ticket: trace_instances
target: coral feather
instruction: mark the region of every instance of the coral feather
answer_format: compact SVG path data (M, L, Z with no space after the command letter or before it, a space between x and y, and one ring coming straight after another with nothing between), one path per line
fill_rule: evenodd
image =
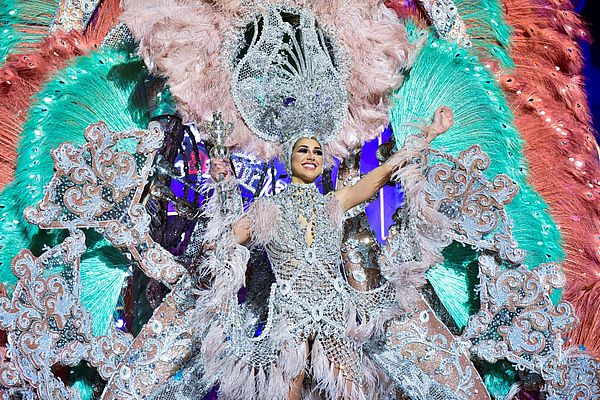
M499 79L512 105L517 126L525 142L524 152L530 164L530 181L551 207L551 212L561 229L566 255L564 269L568 279L564 297L575 306L580 323L571 335L571 342L582 343L594 356L600 356L600 343L593 335L600 330L600 314L597 303L600 293L600 206L600 176L596 141L591 130L591 121L583 87L581 72L583 61L577 40L589 38L582 22L572 9L571 3L554 0L504 0L507 20L513 28L511 55L516 66L510 75L501 73Z
M28 114L32 96L41 90L41 86L52 74L66 66L71 58L85 53L87 45L82 36L76 32L65 33L59 32L41 42L37 51L27 54L14 54L9 56L0 71L0 92L4 98L0 105L0 189L12 180L15 167L16 149L21 131Z
M0 190L13 179L16 156L16 149L20 134L31 104L31 97L41 90L42 84L50 78L53 74L66 67L74 57L88 53L92 49L97 48L110 29L115 25L120 14L120 7L119 0L104 0L82 36L79 32L71 31L67 33L58 31L38 43L29 43L29 51L25 54L10 54L0 69L0 92L4 98L0 105Z

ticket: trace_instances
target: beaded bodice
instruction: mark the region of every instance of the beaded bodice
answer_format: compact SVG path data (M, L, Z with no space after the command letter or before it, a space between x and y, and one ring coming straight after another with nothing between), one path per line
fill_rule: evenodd
M300 185L292 184L284 193L271 199L277 207L279 212L276 231L273 237L265 246L275 275L277 286L274 294L274 303L289 321L293 321L295 333L303 338L321 332L326 335L343 333L345 329L344 320L348 306L351 301L350 289L340 270L341 261L340 250L342 233L341 226L333 221L331 214L339 211L333 193L324 196L319 193L314 185Z
M286 191L273 197L260 199L250 214L250 219L261 219L268 233L253 231L265 240L261 242L266 250L276 282L271 287L266 325L259 337L249 337L248 323L255 320L245 307L239 305L235 293L231 296L227 312L222 317L229 343L234 354L251 365L267 368L276 360L284 340L292 340L298 348L304 348L304 342L313 340L321 346L328 361L340 369L346 379L358 382L361 378L362 358L362 346L348 337L353 328L374 318L393 304L395 298L391 284L371 291L357 291L349 285L342 272L341 246L342 236L342 213L333 193L323 196L314 185L291 184Z

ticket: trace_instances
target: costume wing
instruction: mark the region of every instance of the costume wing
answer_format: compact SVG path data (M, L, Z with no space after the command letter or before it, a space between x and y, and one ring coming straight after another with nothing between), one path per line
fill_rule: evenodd
M456 124L450 131L433 142L433 147L454 154L477 143L492 158L489 174L506 173L520 186L519 194L507 208L513 223L513 233L520 247L527 251L526 263L533 265L548 261L563 261L568 278L566 298L574 303L583 322L580 332L590 331L596 322L594 311L584 309L589 290L581 290L585 274L595 276L598 260L596 237L598 210L593 203L598 164L581 77L582 58L576 40L587 37L587 33L570 5L556 2L538 2L456 1L453 9L450 4L424 1L424 8L437 11L433 20L436 38L418 27L419 22L413 24L413 41L420 35L429 35L427 44L421 51L403 86L396 94L396 104L392 112L392 124L398 143L415 130L409 125L423 123L413 116L431 115L437 104L446 104L454 109ZM447 299L450 310L459 324L464 324L467 311L451 299ZM593 349L594 344L582 333L578 333L578 339Z
M150 119L144 89L147 72L141 60L130 55L132 43L122 43L118 28L113 30L120 10L118 1L92 2L67 9L66 1L1 1L0 18L2 22L0 58L0 89L2 93L0 104L0 138L3 153L0 162L2 192L0 196L2 226L0 230L0 279L11 294L17 283L10 261L24 248L40 254L46 246L53 246L65 239L65 231L41 230L24 220L22 212L42 199L44 187L49 183L54 171L54 164L49 152L63 142L85 143L84 132L88 125L104 120L111 129L118 131L147 126ZM81 290L79 300L91 316L91 332L99 337L112 331L114 324L113 314L123 301L123 285L130 273L131 262L97 233L89 230L86 234L87 253L82 254L79 266ZM84 397L93 395L88 374L77 372L74 385ZM52 274L61 273L58 267L46 272ZM100 45L106 39L108 45Z
M597 344L593 332L598 323L597 310L589 307L589 298L594 295L598 261L597 243L598 209L594 203L598 170L595 139L591 133L590 119L581 82L582 61L577 40L586 39L587 34L571 5L557 2L470 1L440 2L423 1L422 5L430 17L431 31L418 27L428 24L417 10L395 3L391 5L400 15L412 17L412 37L415 41L422 35L427 37L427 43L421 50L403 85L396 94L396 104L390 113L396 141L401 144L407 135L417 132L413 125L424 125L417 116L430 115L439 104L446 104L454 110L455 126L433 142L432 147L454 155L475 144L479 145L492 159L488 177L506 173L519 187L519 192L506 209L512 223L512 232L520 248L528 252L524 263L532 267L548 261L562 262L567 278L564 298L573 303L582 322L569 337L584 345L594 354ZM444 252L445 262L428 271L428 278L456 323L463 327L479 306L477 298L472 296L478 283L476 266L473 262L475 251L468 247L452 245ZM492 379L486 379L493 394ZM561 293L555 292L553 297L556 302ZM496 393L507 390L498 385Z

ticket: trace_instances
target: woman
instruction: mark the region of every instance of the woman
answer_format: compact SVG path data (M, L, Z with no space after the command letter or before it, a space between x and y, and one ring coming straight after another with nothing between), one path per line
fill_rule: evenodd
M256 201L246 215L232 227L237 244L264 245L271 263L276 282L271 291L269 303L269 319L263 333L258 338L249 338L237 333L235 326L242 318L234 299L222 310L230 316L208 329L204 358L209 370L221 368L221 393L226 398L278 398L301 399L305 373L309 367L317 388L332 399L374 398L386 389L378 384L374 368L363 354L361 346L372 334L374 325L392 310L397 311L393 290L387 286L368 292L359 292L350 287L340 272L340 252L343 212L367 200L389 181L392 174L401 165L395 157L369 173L356 184L322 196L313 184L323 169L323 147L315 138L305 137L295 141L290 151L292 183L283 193ZM427 144L452 126L452 110L442 106L436 110L432 122L425 130ZM211 176L231 178L231 171L226 160L214 159L211 163ZM225 338L226 346L215 350L214 345L220 336Z

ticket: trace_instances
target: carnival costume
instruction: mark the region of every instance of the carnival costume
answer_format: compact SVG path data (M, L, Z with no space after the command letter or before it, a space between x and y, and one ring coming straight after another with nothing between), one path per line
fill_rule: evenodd
M588 308L598 294L597 275L598 167L588 111L580 83L581 58L577 41L587 35L570 4L549 0L379 2L375 1L206 1L202 0L0 1L0 124L2 184L7 184L0 196L0 272L7 291L0 298L0 328L6 332L0 369L0 394L7 398L192 400L213 392L223 399L285 399L295 378L304 373L302 399L488 399L545 395L547 399L594 399L599 396L597 310ZM339 161L336 190L360 179L360 150L389 124L393 138L377 148L378 160L394 166L391 182L402 186L404 201L394 200L394 221L379 246L361 205L342 214L329 180L335 158ZM326 170L320 186L289 184L278 178L275 156L290 170L291 152L298 138L313 137L323 146ZM231 154L236 179L201 183L205 149L198 139L210 143L212 156ZM429 145L420 133L439 104L454 109L455 126ZM248 247L238 244L233 228L243 220L251 232Z

